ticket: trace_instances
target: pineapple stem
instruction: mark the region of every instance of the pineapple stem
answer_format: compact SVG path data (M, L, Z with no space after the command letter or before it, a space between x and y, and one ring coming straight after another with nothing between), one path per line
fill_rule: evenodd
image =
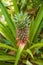
M26 44L21 44L18 49L18 50L15 63L13 64L16 65L17 65L21 54L23 49L24 49L25 45Z

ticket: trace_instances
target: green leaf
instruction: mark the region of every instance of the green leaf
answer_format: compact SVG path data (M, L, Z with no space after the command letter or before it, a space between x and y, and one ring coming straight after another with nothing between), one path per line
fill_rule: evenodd
M43 39L42 38L40 42L43 43Z
M0 2L0 7L3 12L4 15L8 25L10 29L11 30L15 40L16 35L15 31L16 33L16 30L15 25L13 23L10 17L10 16L7 11L5 7L1 1Z
M10 46L3 43L0 43L0 48L4 48L9 49L15 51L16 51L16 49Z
M43 47L43 43L36 43L32 45L29 49L38 48L39 48Z
M17 51L16 59L14 65L17 65L20 58L21 52L22 54L22 49L18 48L18 53Z
M0 61L9 61L7 62L11 61L14 61L15 60L14 56L4 55L0 55Z
M11 0L13 1L14 9L15 13L18 14L19 12L19 10L17 4L17 0Z
M33 41L34 43L39 39L37 38L40 33L42 29L43 23L43 19L39 26L35 35L35 37Z
M43 65L43 60L36 60L35 62L39 65Z
M43 58L43 53L41 53L41 58Z
M26 64L27 65L34 65L29 61L27 59Z
M17 65L20 58L22 52L25 46L25 44L21 44L18 49L16 57L16 61L15 61L14 65Z
M41 21L43 17L43 4L40 8L35 20L35 21L32 22L30 26L30 42L33 42L34 39L36 34L41 22L43 21Z
M9 28L5 26L1 21L0 24L0 33L5 37L7 37L5 38L9 40L13 43L15 43L15 42L14 38ZM6 35L6 33L7 33L7 34Z
M13 63L7 62L0 61L0 65L13 65Z
M5 54L6 54L6 52L0 49L0 55Z
M29 53L33 59L34 59L33 55L30 49L25 50L28 52L26 53Z
M0 33L5 37L7 38L5 39L11 40L10 35L9 35L4 27L4 25L3 27L0 23ZM6 35L6 33L7 33L7 34Z

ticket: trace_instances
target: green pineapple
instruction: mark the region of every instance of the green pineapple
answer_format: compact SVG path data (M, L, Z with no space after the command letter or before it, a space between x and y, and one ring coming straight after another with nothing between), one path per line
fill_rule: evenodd
M23 43L24 42L27 40L28 36L28 28L30 21L29 23L30 20L27 14L25 13L21 13L23 12L19 13L21 14L15 15L14 19L15 19L16 28L17 32L17 37L20 41L21 39Z

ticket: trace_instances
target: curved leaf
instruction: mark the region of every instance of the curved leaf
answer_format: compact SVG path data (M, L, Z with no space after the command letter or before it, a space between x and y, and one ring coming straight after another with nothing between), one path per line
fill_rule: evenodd
M0 48L4 48L9 49L15 51L16 51L16 49L10 46L3 43L0 43Z
M43 47L43 43L35 43L37 44L33 44L29 49L38 48Z
M26 52L30 54L33 59L34 59L33 55L30 49L27 49Z

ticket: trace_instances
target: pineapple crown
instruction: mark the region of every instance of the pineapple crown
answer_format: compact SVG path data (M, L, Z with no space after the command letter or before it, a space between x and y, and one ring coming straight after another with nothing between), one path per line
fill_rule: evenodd
M30 19L29 18L31 17L26 14L28 13L23 13L21 12L20 14L14 15L14 20L17 28L21 28L22 29L29 25L30 21L29 23Z

